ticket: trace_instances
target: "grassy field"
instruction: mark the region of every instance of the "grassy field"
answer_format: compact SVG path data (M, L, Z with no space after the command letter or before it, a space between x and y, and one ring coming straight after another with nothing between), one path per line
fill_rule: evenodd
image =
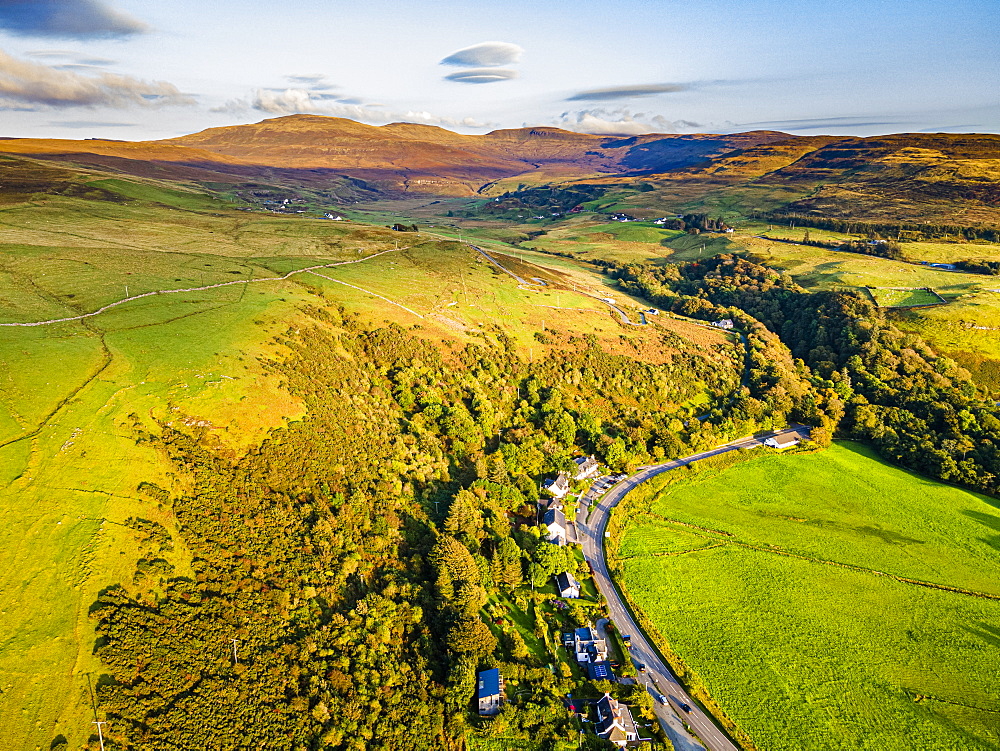
M883 308L904 307L913 307L943 304L944 300L932 290L924 288L874 288L868 287L867 292L878 305Z
M626 588L721 705L762 749L996 749L1000 743L1000 689L994 679L1000 646L1000 503L976 494L939 484L883 464L861 445L837 444L826 452L785 456L761 455L729 468L664 476L652 494L650 513L638 515L621 544Z

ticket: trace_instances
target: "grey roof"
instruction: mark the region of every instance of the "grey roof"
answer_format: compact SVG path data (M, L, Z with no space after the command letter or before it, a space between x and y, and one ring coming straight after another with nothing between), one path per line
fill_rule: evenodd
M556 574L556 582L560 592L572 588L579 588L580 584L575 579L569 572L564 572Z
M478 672L478 689L477 698L486 698L500 694L500 673L498 668Z
M561 509L554 508L547 510L543 518L544 525L556 524L564 528L566 525L565 515Z
M595 726L595 732L601 737L614 741L627 741L629 732L635 733L636 731L629 707L614 700L606 693L597 703L597 711L600 719ZM616 726L616 718L620 724Z

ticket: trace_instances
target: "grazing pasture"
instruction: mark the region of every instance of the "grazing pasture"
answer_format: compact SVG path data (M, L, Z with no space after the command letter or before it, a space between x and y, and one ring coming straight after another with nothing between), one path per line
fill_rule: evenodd
M885 464L860 444L840 443L823 452L756 456L728 468L683 470L666 475L632 501L634 518L621 541L619 556L627 592L652 621L664 642L682 658L721 706L763 748L789 751L905 748L936 749L995 749L1000 741L1000 689L994 679L1000 651L1000 503L984 496L936 483Z
M944 304L946 301L939 295L929 288L894 288L870 287L865 289L878 306L885 308L905 308Z

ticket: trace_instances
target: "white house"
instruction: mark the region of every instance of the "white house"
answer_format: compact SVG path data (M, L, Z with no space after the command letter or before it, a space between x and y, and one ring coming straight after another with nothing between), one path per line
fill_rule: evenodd
M584 665L591 663L606 662L608 657L608 650L606 640L600 637L593 625L589 625L564 634L564 645L567 649L572 650L578 663Z
M550 478L543 483L543 489L550 493L554 498L562 498L567 494L570 488L569 483L569 478L564 472L560 472L554 479Z
M594 456L586 457L577 457L573 459L577 469L574 478L576 480L582 480L594 476L599 470L599 464Z
M620 703L607 693L596 703L597 720L595 731L598 736L613 743L620 748L624 748L630 744L640 740L637 729L628 706Z
M551 508L545 513L543 520L543 525L548 531L547 541L561 546L567 544L567 526L565 516L561 509Z
M723 319L711 323L711 325L721 329L730 330L734 328L734 322L730 319Z
M568 571L555 575L556 586L560 596L569 599L577 599L580 597L581 587L580 583Z

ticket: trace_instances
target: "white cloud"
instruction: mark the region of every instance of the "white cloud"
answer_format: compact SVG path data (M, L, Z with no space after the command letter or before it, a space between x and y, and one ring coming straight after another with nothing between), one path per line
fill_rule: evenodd
M491 41L478 44L455 51L441 60L440 64L468 67L490 67L507 65L519 62L524 49L513 43Z
M470 117L458 118L436 115L426 111L395 111L387 110L376 104L363 104L355 97L346 97L332 102L327 95L318 95L308 89L290 89L282 90L258 89L248 98L231 100L212 111L239 114L257 111L280 116L296 114L314 114L345 118L372 123L407 122L454 127L483 128L490 125Z
M325 74L302 74L298 75L286 75L285 79L294 86L306 88L310 90L317 91L334 89L339 87L334 85L330 82Z
M64 64L72 64L98 66L108 66L116 64L115 60L84 55L74 51L64 50L36 50L23 53L27 56L45 59L62 59Z
M15 58L0 50L0 109L83 107L101 106L122 109L135 106L142 107L170 105L190 105L195 103L193 98L182 93L172 84L160 81L148 82L125 76L105 72L87 77L77 72Z
M444 77L446 80L464 83L476 84L491 83L513 79L519 76L516 70L498 68L476 68L454 72Z
M694 132L704 126L698 123L685 120L670 120L662 116L643 113L632 113L628 109L621 108L613 110L595 109L563 113L554 123L558 127L577 132L604 135L642 135L652 133Z

